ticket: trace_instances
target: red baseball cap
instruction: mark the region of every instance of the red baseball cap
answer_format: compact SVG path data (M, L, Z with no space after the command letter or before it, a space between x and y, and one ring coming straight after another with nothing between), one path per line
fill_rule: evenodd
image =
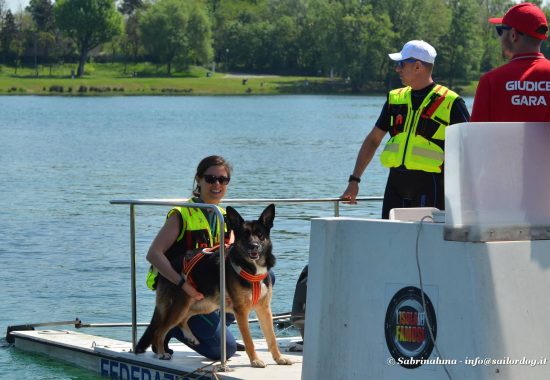
M546 40L547 36L548 26L546 17L544 13L540 8L533 4L528 2L524 2L516 5L510 8L502 18L490 18L488 22L495 24L504 24L532 37L541 40Z

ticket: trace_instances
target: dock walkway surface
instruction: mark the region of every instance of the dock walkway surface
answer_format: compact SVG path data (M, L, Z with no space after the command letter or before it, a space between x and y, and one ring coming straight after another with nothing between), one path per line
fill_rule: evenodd
M114 339L67 330L34 330L32 331L14 331L15 346L22 350L45 355L96 372L102 376L118 379L158 380L215 379L250 380L264 377L273 380L292 380L301 378L302 364L302 353L288 351L302 338L279 338L278 343L283 354L291 358L295 363L290 366L276 364L268 351L265 340L254 340L257 353L266 364L266 368L252 368L246 352L238 352L226 362L232 370L227 372L215 372L215 366L221 363L206 359L182 343L171 343L169 347L175 351L172 360L159 360L150 349L146 353L137 355L131 352L131 343Z

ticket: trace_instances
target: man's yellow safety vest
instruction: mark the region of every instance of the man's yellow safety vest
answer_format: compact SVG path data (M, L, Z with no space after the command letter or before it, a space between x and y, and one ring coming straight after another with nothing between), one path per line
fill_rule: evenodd
M413 110L411 99L411 87L406 87L390 91L388 101L390 116L390 127L389 131L391 136L380 156L383 166L392 168L403 166L410 170L419 170L436 173L441 173L444 160L444 149L445 129L450 123L450 116L452 105L459 95L445 87L437 84L425 98L417 110Z

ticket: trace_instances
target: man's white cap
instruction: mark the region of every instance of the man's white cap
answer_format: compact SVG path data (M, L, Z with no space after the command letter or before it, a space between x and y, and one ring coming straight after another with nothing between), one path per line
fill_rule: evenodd
M390 59L396 61L400 61L411 58L414 58L424 62L433 64L435 62L435 58L437 54L433 46L424 41L420 40L414 40L407 42L399 53L393 53L389 54Z

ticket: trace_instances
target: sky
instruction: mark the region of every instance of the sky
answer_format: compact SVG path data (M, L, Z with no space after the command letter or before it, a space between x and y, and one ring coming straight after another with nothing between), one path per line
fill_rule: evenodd
M14 12L16 12L20 10L21 9L23 9L28 5L29 1L30 0L5 0L6 6Z

